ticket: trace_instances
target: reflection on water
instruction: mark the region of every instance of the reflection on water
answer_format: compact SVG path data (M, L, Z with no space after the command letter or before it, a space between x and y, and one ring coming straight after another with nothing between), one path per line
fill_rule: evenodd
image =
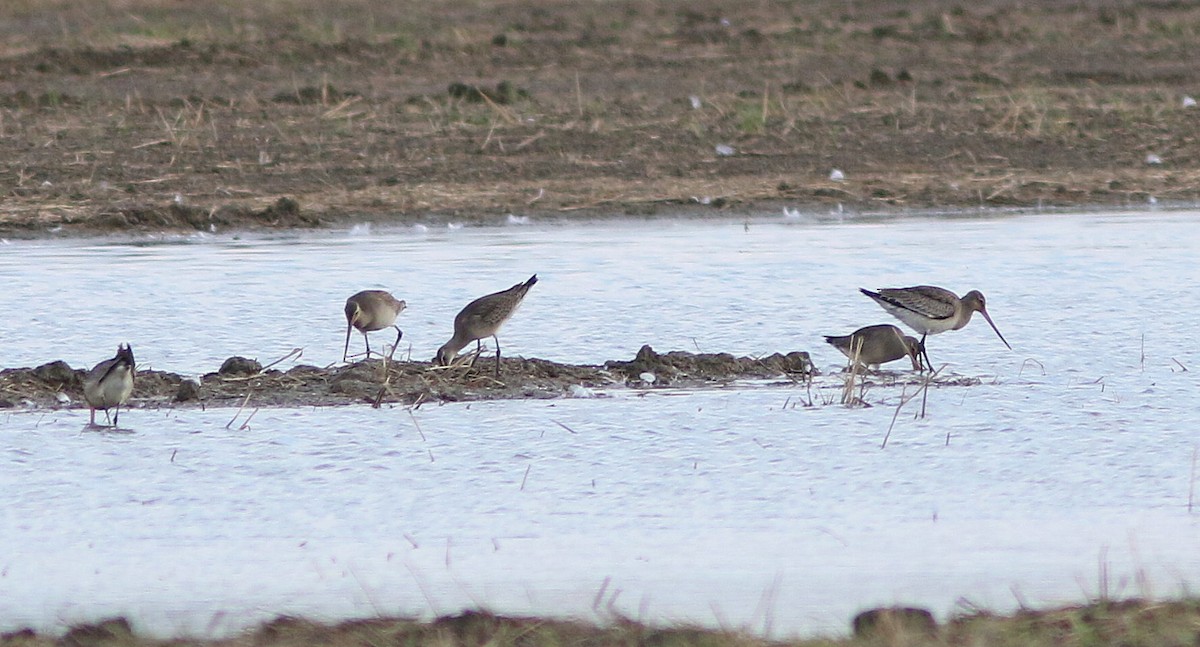
M410 304L400 320L415 357L427 358L449 335L452 315L470 299L538 273L541 281L502 335L506 354L588 362L631 356L640 345L750 354L807 349L822 368L843 362L820 338L890 319L856 289L931 283L959 291L980 289L1015 351L1006 350L984 322L929 339L930 354L958 373L983 376L982 386L933 390L927 420L901 413L885 450L878 449L900 393L877 386L869 409L793 405L809 397L801 388L763 387L544 402L499 402L375 410L363 407L258 411L241 430L232 410L131 410L121 415L126 434L85 430L86 410L0 413L0 630L30 622L43 627L120 612L159 631L222 632L285 611L332 618L380 613L440 613L480 604L500 611L591 615L597 600L633 616L774 628L775 633L842 629L861 606L907 601L948 613L960 595L984 605L1073 602L1096 592L1096 572L1107 563L1113 583L1142 572L1160 595L1200 580L1200 537L1188 509L1197 386L1197 313L1194 213L1159 213L831 223L776 221L678 223L633 222L306 236L146 245L106 242L13 243L0 250L0 356L7 367L61 358L78 367L109 357L118 342L131 341L143 363L170 370L205 372L233 353L272 359L302 345L307 363L326 364L339 358L344 297L362 288L387 287ZM1120 593L1145 593L1129 582Z

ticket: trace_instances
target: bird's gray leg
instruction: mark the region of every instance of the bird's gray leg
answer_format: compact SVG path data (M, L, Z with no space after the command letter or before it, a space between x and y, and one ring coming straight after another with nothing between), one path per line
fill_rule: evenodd
M398 326L393 326L397 331L397 337L393 347L392 355L394 356L394 354L398 348L400 342L403 334L401 330Z
M501 349L500 347L497 336L493 334L493 338L495 342L497 347L496 354L496 359L495 374L498 379L500 372Z
M477 340L477 351L472 358L471 362L468 368L472 368L473 370L474 365L478 358L480 354L482 349L481 344L481 340Z
M933 369L932 363L928 355L927 350L925 346L925 341L928 333L923 333L922 337L920 341L921 351L923 357L926 365L931 373Z

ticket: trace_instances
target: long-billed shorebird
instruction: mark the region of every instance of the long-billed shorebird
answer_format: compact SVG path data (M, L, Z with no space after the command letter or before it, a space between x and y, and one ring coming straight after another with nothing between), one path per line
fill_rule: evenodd
M119 407L129 399L133 389L136 366L131 346L120 344L115 357L100 362L87 373L83 381L84 397L90 408L89 425L95 425L95 409L103 409L107 417L109 408L116 409L110 420L114 428L118 423Z
M925 360L932 371L932 364L924 347L927 335L961 329L968 324L974 312L979 311L1004 344L1011 350L1011 346L1004 338L987 313L985 296L977 290L972 290L960 298L951 291L936 286L915 286L903 288L885 288L875 292L860 288L862 293L871 298L892 315L922 335L920 342Z
M825 340L849 358L869 368L878 369L881 364L907 357L911 360L913 370L921 370L921 343L913 337L905 335L898 327L890 324L881 324L860 328L849 335L841 336L825 336Z
M483 296L471 302L458 313L454 321L454 332L452 338L437 350L435 361L438 365L447 366L454 360L458 352L472 341L477 341L477 354L472 360L472 366L482 349L480 340L490 336L496 341L496 375L499 376L500 368L501 349L496 334L504 322L509 319L521 303L529 289L539 281L535 273L527 282L517 284L506 290Z
M398 346L403 334L399 327L394 325L397 317L406 307L406 301L398 300L388 292L383 290L363 290L347 299L344 309L347 325L346 341L344 349L343 361L347 361L351 327L362 332L366 346L366 357L369 359L371 353L367 333L390 327L397 329L396 347Z

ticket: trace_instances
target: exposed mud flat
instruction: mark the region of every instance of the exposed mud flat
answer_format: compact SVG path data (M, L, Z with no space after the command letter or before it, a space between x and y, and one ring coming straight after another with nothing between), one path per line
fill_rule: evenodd
M1128 4L983 1L967 4L921 1L766 3L736 7L714 0L662 5L620 1L601 12L588 2L395 5L377 2L206 3L194 7L154 0L116 3L0 3L0 104L5 126L0 237L31 238L77 235L301 229L360 223L488 223L514 213L566 220L611 215L705 215L735 210L873 210L1193 203L1200 198L1194 142L1200 134L1194 97L1200 78L1195 39L1200 7L1182 1Z
M631 361L610 360L601 365L562 364L535 358L504 358L497 377L494 357L480 357L472 368L468 361L444 368L425 362L372 359L339 366L321 367L300 364L287 370L265 369L257 361L232 356L218 370L204 375L197 380L176 373L156 370L138 371L131 407L188 406L236 406L245 401L254 406L329 406L361 403L384 404L594 396L593 388L632 388L699 387L725 384L744 379L774 379L797 382L811 378L816 372L807 352L778 353L762 358L738 357L726 353L700 354L678 351L660 354L645 345ZM82 381L87 370L73 368L59 359L33 368L13 368L0 371L0 408L29 407L75 408L83 405Z

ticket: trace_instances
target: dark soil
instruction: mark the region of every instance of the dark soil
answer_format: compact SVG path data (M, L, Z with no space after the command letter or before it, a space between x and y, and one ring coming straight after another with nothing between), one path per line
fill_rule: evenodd
M427 621L381 617L327 624L284 615L228 640L181 638L161 640L139 636L129 621L121 617L74 625L58 638L27 629L0 634L0 645L36 647L48 646L217 647L283 647L310 645L341 647L364 645L493 645L497 647L579 645L584 646L617 645L736 647L862 647L888 645L897 647L944 646L1001 647L1072 647L1122 645L1191 646L1200 641L1200 603L1193 599L1163 602L1133 599L1110 600L1046 610L1023 609L1009 616L974 610L938 624L926 609L897 607L868 610L855 618L852 637L769 640L735 629L712 630L691 626L655 627L616 616L604 626L575 620L503 616L485 611L468 611Z
M324 406L356 403L403 404L491 399L552 398L569 394L572 387L641 388L686 387L724 384L743 379L775 379L802 383L816 372L805 351L759 358L737 358L728 354L698 354L676 351L661 355L645 345L633 361L610 361L601 366L569 365L538 359L503 358L499 377L494 374L494 358L482 357L473 368L465 363L446 368L423 362L405 362L376 359L326 368L302 365L285 370L264 369L258 362L239 357L228 358L219 370L202 376L198 382L171 372L138 371L130 407L190 406ZM0 370L0 408L23 407L86 407L82 392L83 369L73 369L61 360L35 367ZM643 378L646 373L654 374L650 381Z
M1184 106L1184 97L1200 92L1200 5L1188 2L841 0L735 3L701 0L662 2L560 0L388 3L375 0L183 3L166 0L16 0L0 6L0 236L313 228L356 222L489 222L514 211L545 217L670 214L791 208L826 210L836 204L866 210L1145 204L1200 199L1200 108Z

